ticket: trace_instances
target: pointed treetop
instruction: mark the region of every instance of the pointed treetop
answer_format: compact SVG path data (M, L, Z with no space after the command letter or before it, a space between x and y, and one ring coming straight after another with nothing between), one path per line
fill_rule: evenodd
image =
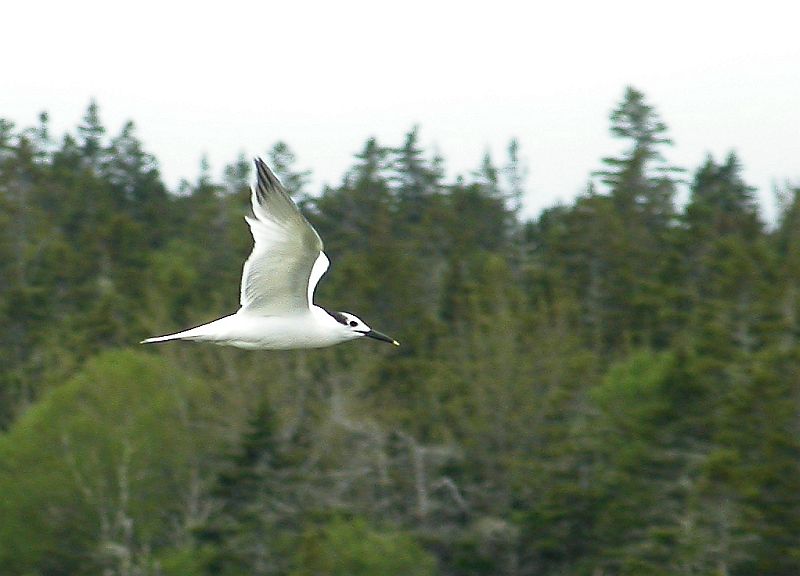
M637 210L644 206L648 212L661 213L666 216L671 212L675 181L673 174L684 170L666 164L660 148L673 143L666 135L667 127L653 107L646 101L643 93L630 86L626 88L622 102L610 113L611 126L610 130L613 135L628 142L629 147L617 157L605 157L602 161L606 168L592 173L596 176L600 176L603 183L609 186L611 194L622 210Z
M661 144L672 145L672 140L666 136L667 126L660 118L653 106L647 103L642 92L628 85L622 102L610 113L611 126L610 130L614 136L630 140L632 144L631 155L638 153L647 158L662 159L656 147Z
M96 101L92 99L77 130L79 138L79 145L85 157L90 163L95 164L98 160L102 147L102 139L106 132L106 128L102 125L99 114L99 108Z
M355 155L356 158L359 162L352 168L347 177L357 184L374 183L382 179L381 174L387 167L387 160L389 153L389 149L379 145L375 137L370 137L365 144L363 150Z

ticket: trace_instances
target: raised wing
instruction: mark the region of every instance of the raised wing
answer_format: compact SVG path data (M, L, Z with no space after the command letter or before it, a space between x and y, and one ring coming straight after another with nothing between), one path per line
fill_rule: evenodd
M314 288L328 266L328 260L322 251L323 245L319 235L304 217L279 181L261 159L255 159L257 181L252 193L253 216L245 217L254 239L254 249L244 265L240 301L242 308L249 312L264 315L283 315L305 311L311 306Z

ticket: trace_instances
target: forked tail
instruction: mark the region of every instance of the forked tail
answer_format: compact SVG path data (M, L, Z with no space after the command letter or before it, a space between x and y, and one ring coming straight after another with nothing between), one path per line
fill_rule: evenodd
M194 340L202 338L205 333L198 328L192 329L177 333L156 337L148 338L140 342L140 344L164 342L174 340Z
M140 344L153 343L163 342L167 341L180 339L179 335L166 335L164 336L147 338L147 339L140 341Z
M174 340L196 340L216 342L222 340L219 335L225 333L225 328L229 323L232 316L227 316L206 324L201 325L181 332L156 337L148 338L140 342L141 344L150 343L156 343Z

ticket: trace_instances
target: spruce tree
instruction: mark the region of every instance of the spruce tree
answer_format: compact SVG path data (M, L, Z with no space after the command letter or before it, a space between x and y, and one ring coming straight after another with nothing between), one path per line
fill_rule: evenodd
M291 478L286 475L291 462L286 458L280 438L276 414L267 400L263 398L256 407L236 451L231 454L222 466L211 494L215 509L206 524L197 530L198 545L206 550L208 574L231 575L244 573L262 576L281 573L281 547L287 531L294 520L286 514L299 504L291 499Z

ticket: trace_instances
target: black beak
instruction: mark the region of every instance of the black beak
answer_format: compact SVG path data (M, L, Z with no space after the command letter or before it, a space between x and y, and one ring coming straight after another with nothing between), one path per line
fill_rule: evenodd
M393 344L396 346L399 346L399 342L388 336L380 332L373 330L364 333L365 336L378 340L379 340Z

